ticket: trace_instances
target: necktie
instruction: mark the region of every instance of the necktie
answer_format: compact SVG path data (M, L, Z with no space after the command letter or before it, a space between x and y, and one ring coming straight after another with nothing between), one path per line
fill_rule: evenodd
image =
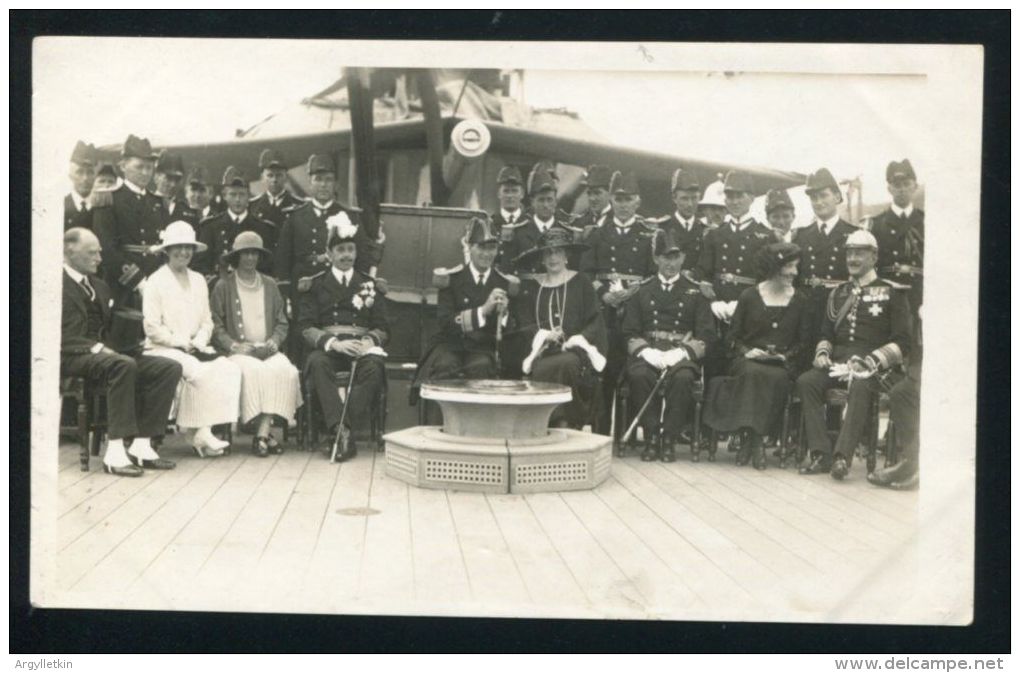
M669 291L670 293L673 284L671 283L663 283L662 286L663 291L668 293Z
M88 212L88 204L86 200L83 198L80 202L80 211L83 212Z
M80 283L84 290L88 296L90 301L94 301L96 296L94 291L89 282L87 277L83 277Z
M476 285L480 287L484 285L484 275L482 274L478 274L476 278Z
M342 273L341 276L341 285L343 288L347 288L348 284L347 277L346 273Z
M824 223L820 222L819 225L819 230L821 234L821 235L826 236L827 234L826 227Z

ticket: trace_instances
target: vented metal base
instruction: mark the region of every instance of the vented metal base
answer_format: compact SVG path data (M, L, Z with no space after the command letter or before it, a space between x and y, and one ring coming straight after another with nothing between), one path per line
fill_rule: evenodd
M437 427L425 426L405 429L385 435L387 475L420 487L498 493L521 493L592 489L609 476L611 457L611 437L564 429L553 429L545 437L523 440L491 440L450 436Z

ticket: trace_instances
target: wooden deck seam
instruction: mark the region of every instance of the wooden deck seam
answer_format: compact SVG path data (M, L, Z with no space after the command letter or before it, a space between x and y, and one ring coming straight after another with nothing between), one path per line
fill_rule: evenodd
M585 602L587 606L591 607L592 605L584 586L577 577L570 565L560 551L549 531L543 524L541 519L537 514L532 506L529 495L524 495L523 497L529 511L537 524L546 536L552 548L574 582Z
M505 534L489 498L489 494L483 493L482 496L484 500L505 548L509 555L519 578L524 588L529 603L534 603L535 601L521 568L520 564Z
M297 477L294 481L286 500L279 512L272 528L257 558L257 562L260 562L264 556L276 533L278 526L289 506L292 500L298 484L305 473L310 462L310 457L306 456L305 463ZM271 472L274 467L281 461L277 455L277 459L267 473Z

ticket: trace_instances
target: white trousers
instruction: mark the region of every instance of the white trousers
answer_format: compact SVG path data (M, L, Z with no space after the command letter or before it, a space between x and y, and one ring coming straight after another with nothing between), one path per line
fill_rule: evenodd
M284 354L278 352L264 361L247 355L236 354L229 356L229 361L234 362L241 372L240 417L243 423L247 423L260 414L271 414L281 417L289 422L295 418L296 409L301 405L301 395L298 370Z
M235 422L237 418L241 391L241 371L236 364L223 356L209 362L202 362L193 356L177 349L161 347L156 347L145 351L152 355L173 359L182 365L183 372L177 400L177 426L184 428L199 428Z

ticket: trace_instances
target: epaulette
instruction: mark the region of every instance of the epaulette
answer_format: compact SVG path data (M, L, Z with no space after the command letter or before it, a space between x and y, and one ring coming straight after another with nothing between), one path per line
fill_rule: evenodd
M671 215L667 214L659 217L651 218L644 218L646 222L653 223L660 226L671 219Z
M658 223L653 220L651 220L641 217L637 217L635 222L644 226L648 230L653 232L659 229Z
M343 203L339 201L334 202L341 207L344 211L355 213L359 213L363 212L363 209Z
M449 286L450 276L463 270L465 265L463 263L454 267L448 268L443 267L433 268L432 285L438 288L445 288Z
M583 227L579 227L573 226L571 223L560 220L556 222L564 228L569 230L577 234L581 234L585 231Z
M90 207L94 209L95 208L107 207L113 205L113 195L115 189L94 189L90 194L88 198Z
M509 287L507 292L509 296L514 297L519 293L521 282L520 278L511 274L505 273L494 267L492 267L493 271L509 283Z
M879 279L890 286L892 289L899 290L910 290L911 286L887 279L888 278L880 278Z
M308 206L310 207L310 201L301 201L301 202L292 206L289 206L282 209L282 213L287 213L296 211Z
M530 221L526 219L513 224L505 223L500 227L500 240L505 243L512 241L514 232L518 228L527 224Z

